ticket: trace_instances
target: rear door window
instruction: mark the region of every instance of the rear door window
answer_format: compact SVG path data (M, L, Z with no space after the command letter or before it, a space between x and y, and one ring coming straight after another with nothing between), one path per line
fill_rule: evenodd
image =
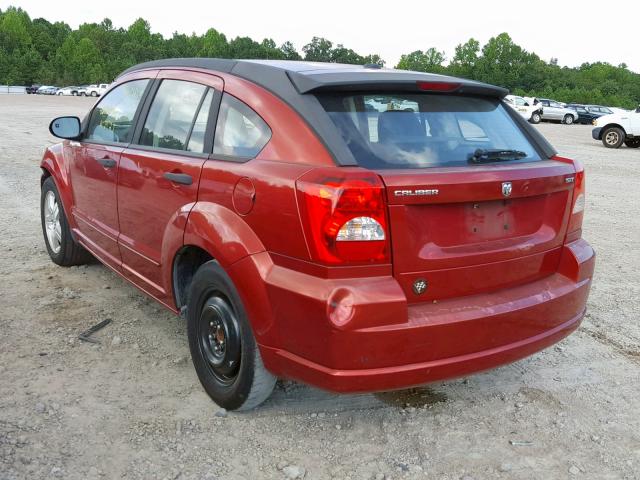
M516 150L525 154L523 158L509 162L539 161L541 157L499 99L456 95L418 94L361 94L333 93L318 95L319 100L347 144L359 165L368 168L419 168L467 165L470 158L478 149L489 150Z
M140 138L139 145L176 150L185 150L194 126L194 122L203 103L207 92L207 87L203 85L185 81L175 80L163 80L159 87L149 110ZM203 141L196 146L202 154Z
M242 159L252 159L261 151L271 138L271 130L261 117L247 105L233 96L226 93L222 96L215 133L213 155Z
M117 143L126 144L130 142L133 131L133 121L139 105L149 81L148 79L140 79L121 84L109 92L94 109L90 117L85 140L89 142L106 143Z
M204 152L205 144L205 138L209 115L213 99L213 89L209 89L200 108L198 115L193 126L187 147L187 150L191 152L197 152L199 153Z

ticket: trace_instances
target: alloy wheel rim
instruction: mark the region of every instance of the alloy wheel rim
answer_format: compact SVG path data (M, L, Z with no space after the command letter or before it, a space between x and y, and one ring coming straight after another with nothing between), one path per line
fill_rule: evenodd
M44 207L44 213L45 229L48 243L50 248L55 254L59 253L61 246L62 235L60 219L60 210L58 202L54 193L50 190L45 194Z
M617 143L619 138L618 139L618 134L615 132L608 132L606 136L606 140L608 144L613 145Z

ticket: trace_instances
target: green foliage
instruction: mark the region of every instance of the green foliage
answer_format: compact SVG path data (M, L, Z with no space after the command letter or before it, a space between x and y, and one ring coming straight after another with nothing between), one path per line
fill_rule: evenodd
M445 57L444 52L439 51L434 48L430 48L424 52L419 50L405 55L402 55L396 68L407 70L436 73L441 73L445 71L443 64L445 61Z
M313 37L311 42L303 46L302 50L304 54L304 60L311 61L351 64L361 64L359 65L374 63L384 66L384 62L377 54L362 56L351 49L349 49L340 44L334 47L332 42L326 39L319 37Z
M110 82L125 69L137 63L160 58L189 57L244 58L298 60L357 64L385 64L378 54L362 55L341 44L334 45L329 39L315 37L298 52L290 41L279 46L269 38L259 42L248 37L228 38L213 27L202 35L175 33L169 38L153 33L148 22L140 17L127 28L115 28L108 17L99 23L86 23L73 30L63 22L52 23L42 18L31 19L22 8L10 7L0 13L0 84L28 84L35 83L65 85ZM432 47L402 55L396 68L453 75L504 86L516 94L554 98L560 101L601 104L633 108L640 102L640 75L630 71L625 64L614 66L604 62L586 63L576 68L559 67L557 57L546 62L514 43L508 34L502 32L482 46L473 38L457 46L448 64L444 52Z
M515 44L506 32L492 38L481 48L480 43L473 38L456 47L454 56L449 64L444 66L444 54L433 48L424 51L418 51L402 56L396 68L448 74L503 86L519 95L553 98L559 101L635 108L640 100L640 75L632 72L623 64L616 66L601 62L590 64L584 64L577 68L558 67L555 57L548 63L542 60L535 54L527 51Z

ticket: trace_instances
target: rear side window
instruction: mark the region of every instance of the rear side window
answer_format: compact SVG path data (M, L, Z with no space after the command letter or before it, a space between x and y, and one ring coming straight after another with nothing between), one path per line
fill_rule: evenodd
M213 90L209 89L205 98L201 106L192 129L187 147L187 151L200 153L204 152L204 148L206 129L213 98Z
M359 165L368 168L419 168L467 165L469 159L477 149L490 150L516 150L526 153L526 157L515 161L519 162L540 160L540 156L499 99L454 95L420 94L333 94L318 95L319 100L344 139Z
M271 137L271 130L261 117L248 106L236 98L225 93L222 98L216 128L213 151L214 155L220 155L242 159L249 159L255 157L269 141Z
M128 82L118 86L108 93L99 103L93 111L90 118L85 140L90 141L112 143L129 143L133 132L133 119L148 83L149 79L142 79Z
M191 134L194 123L206 94L207 87L203 85L185 81L173 80L163 80L159 87L149 110L140 139L140 145L177 150L185 150ZM198 147L202 154L202 142Z

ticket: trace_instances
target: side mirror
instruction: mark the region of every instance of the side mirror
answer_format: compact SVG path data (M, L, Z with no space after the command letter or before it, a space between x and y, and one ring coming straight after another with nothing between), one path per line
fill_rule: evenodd
M81 131L81 123L79 118L74 116L68 116L64 117L60 117L56 118L50 123L49 128L50 133L56 137L60 138L73 140L79 138Z

